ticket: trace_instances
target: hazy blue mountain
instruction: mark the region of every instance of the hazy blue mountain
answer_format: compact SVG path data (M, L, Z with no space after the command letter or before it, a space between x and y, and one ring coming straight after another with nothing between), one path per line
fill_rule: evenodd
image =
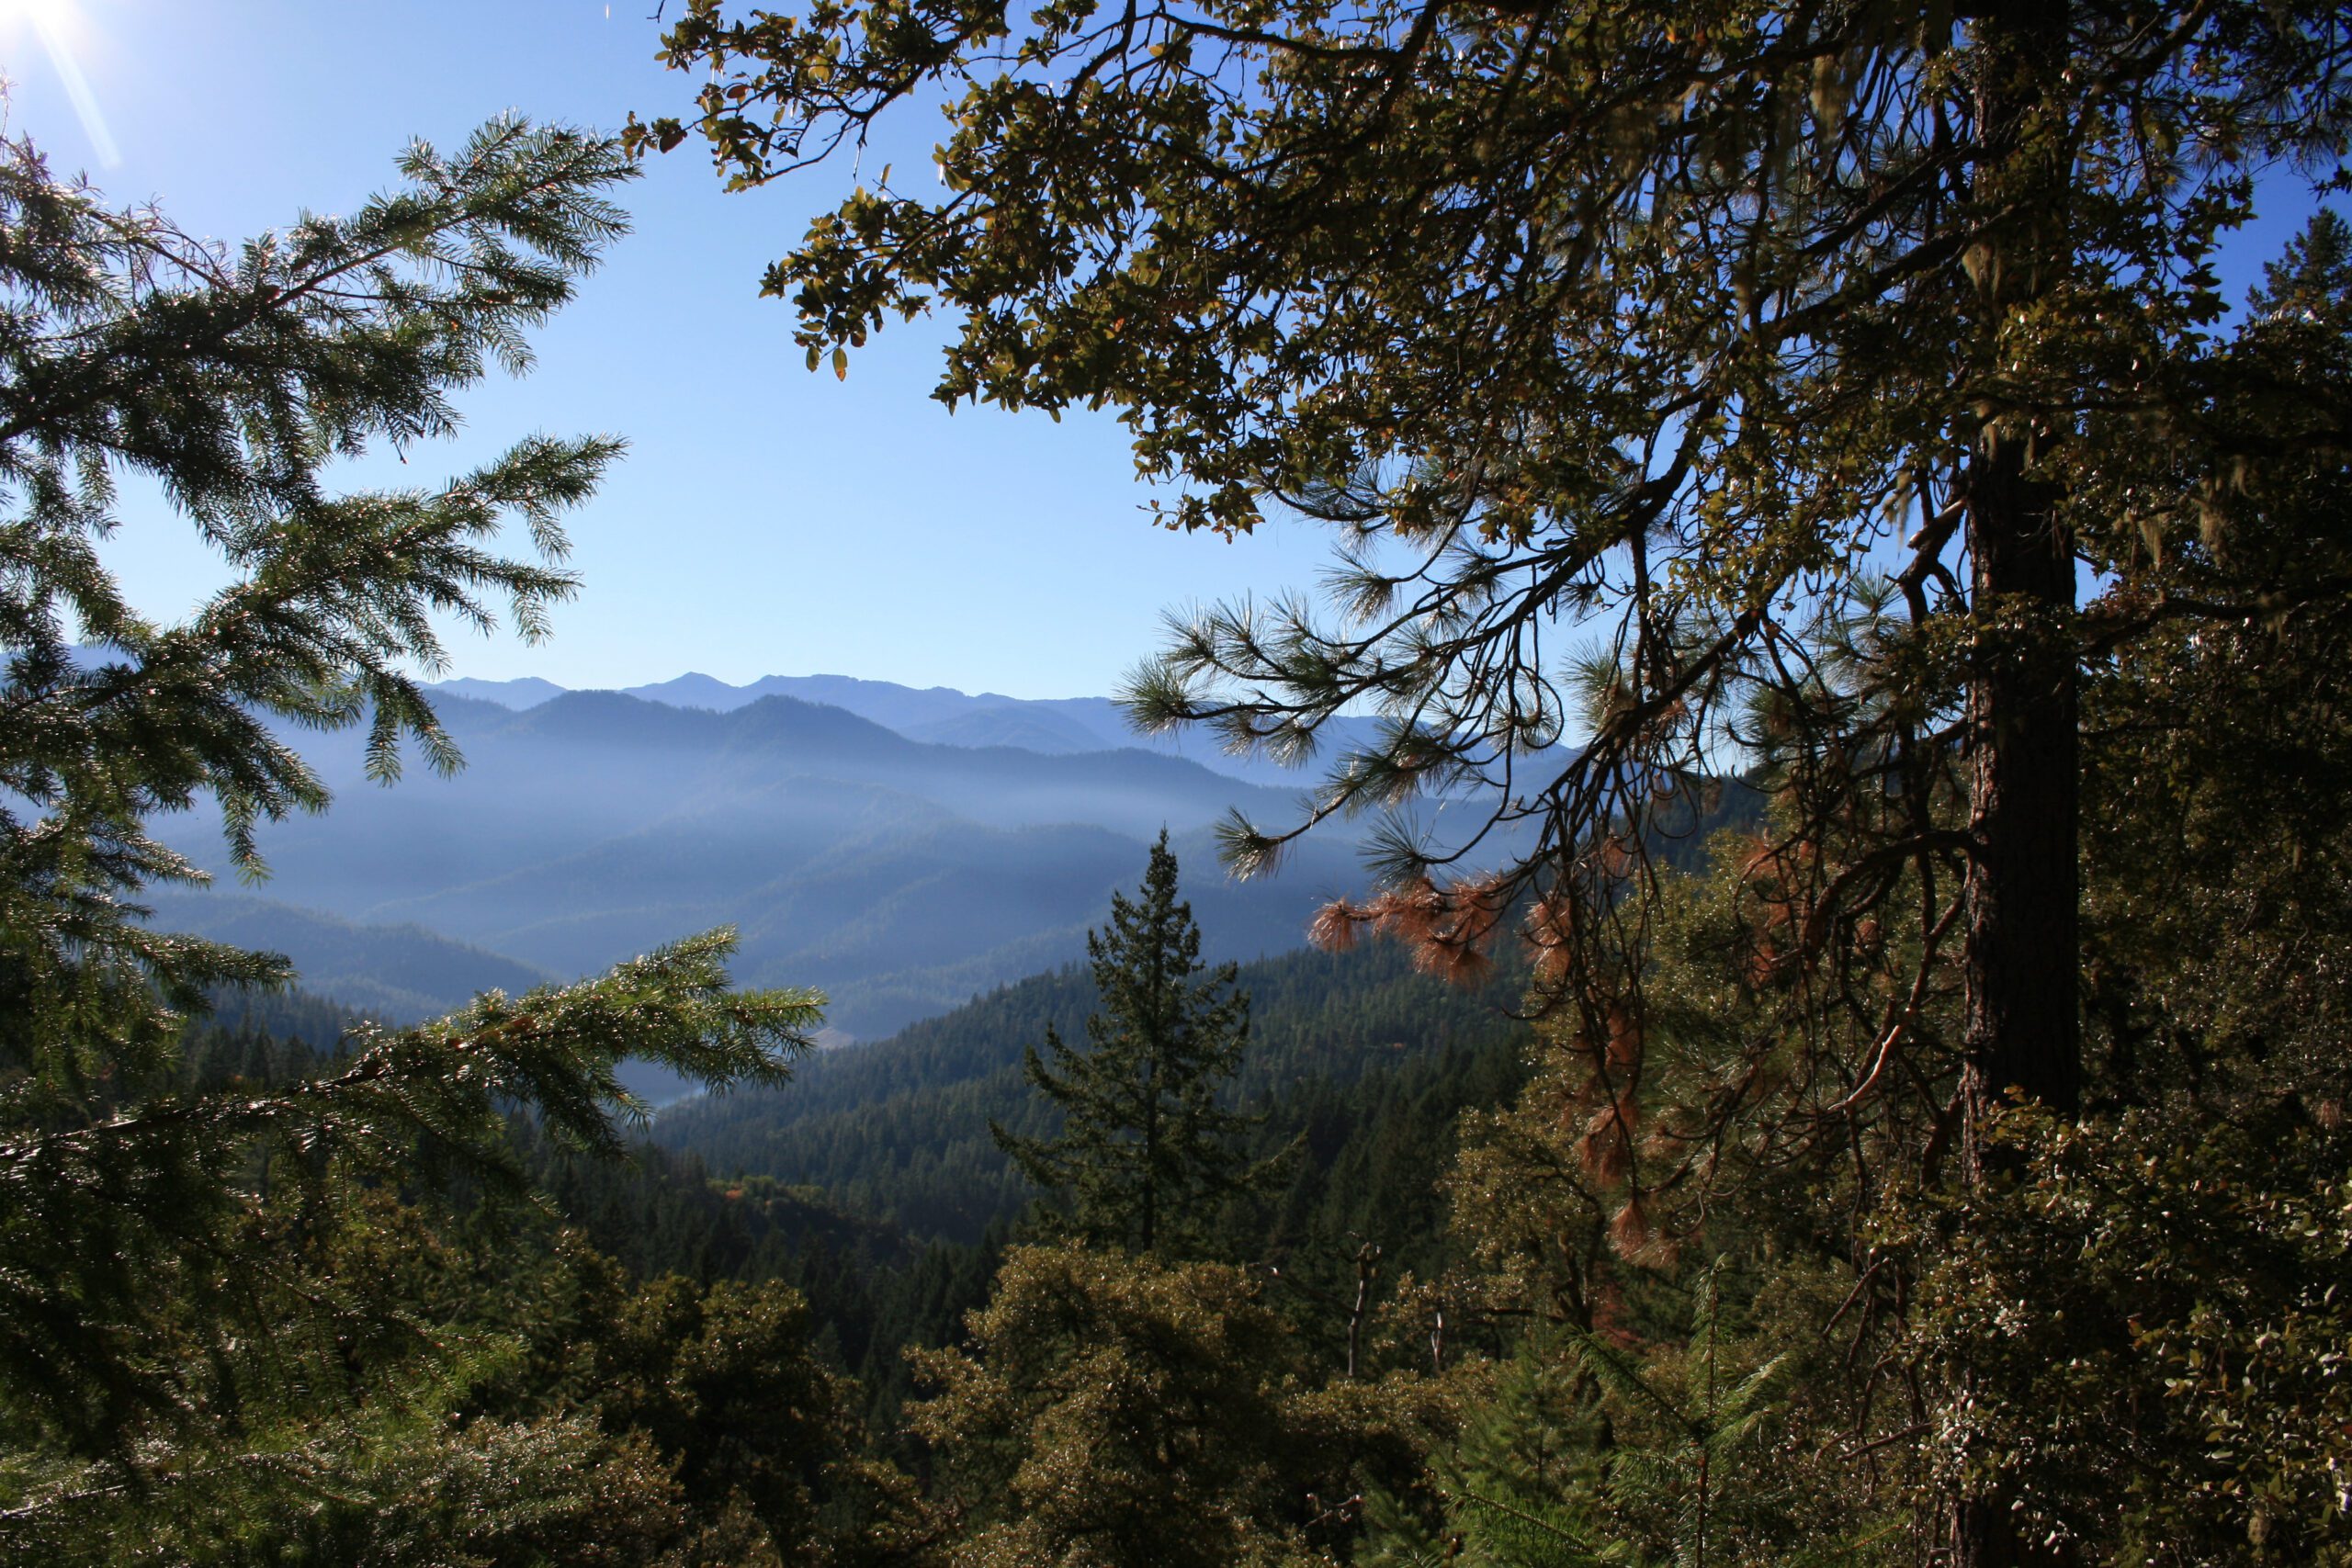
M437 707L469 764L447 779L416 766L390 790L366 783L360 735L292 736L337 794L329 812L264 827L267 899L366 926L412 926L533 971L565 976L592 972L674 937L728 923L741 935L738 976L748 984L817 985L832 995L834 1025L867 1038L949 1007L984 987L1074 958L1116 889L1139 876L1148 840L1167 826L1189 870L1192 895L1220 956L1250 957L1296 947L1314 905L1361 882L1348 844L1320 838L1281 879L1244 887L1216 874L1213 826L1234 807L1282 820L1295 808L1290 796L1136 749L1051 755L1013 748L926 744L843 710L773 694L722 713L604 692L566 694L521 711L445 693ZM220 895L196 895L172 910L182 929L225 937L245 912ZM223 870L216 821L193 814L166 823L168 839L204 864ZM339 959L330 976L289 942L260 941L302 959L305 984L367 1006L377 1002ZM428 988L393 978L381 984L422 996Z
M333 997L343 1008L398 1023L416 1022L460 1008L481 991L495 988L516 994L555 978L551 974L413 925L364 925L268 899L210 889L158 889L146 895L156 928L195 931L246 949L280 953L294 961L307 992Z
M831 674L804 676L767 675L741 689L753 696L778 695L840 707L901 732L910 727L938 722L985 710L1022 705L1023 700L993 693L967 694L950 687L910 688L900 684Z
M729 684L708 675L691 671L668 681L620 689L627 695L675 706L695 707L724 712L753 703L765 694Z
M1186 759L1222 774L1272 787L1298 788L1315 782L1319 767L1287 770L1265 760L1230 757L1204 732L1144 737L1129 728L1123 711L1109 698L1019 699L994 693L968 694L948 687L917 688L839 675L767 676L740 687L696 671L667 681L624 689L623 694L670 706L732 712L773 696L839 708L918 741L972 748L1010 747L1052 755L1131 748ZM528 678L507 682L460 680L437 683L430 689L520 710L537 707L562 692L548 682ZM1372 741L1376 725L1367 718L1334 719L1323 757Z
M899 727L902 735L926 742L969 747L1007 746L1049 754L1064 754L1104 749L1101 738L1074 721L1032 704L978 709L947 717Z
M503 681L492 681L470 678L458 678L431 684L431 689L437 693L490 702L513 709L525 709L561 694L568 689L538 677L524 677Z

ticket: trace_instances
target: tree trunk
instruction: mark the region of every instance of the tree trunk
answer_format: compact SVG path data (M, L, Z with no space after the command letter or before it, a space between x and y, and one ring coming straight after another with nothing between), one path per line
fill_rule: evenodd
M2069 1114L2080 1105L2081 1063L2076 993L2079 943L2076 841L2080 770L2074 666L2056 626L2075 601L2072 549L2050 516L2049 497L2022 474L2021 440L1996 436L1974 468L1971 537L1978 606L2002 628L1984 644L1971 699L1973 739L1972 822L1977 840L1968 887L1962 1148L1964 1180L1974 1189L2007 1163L1984 1142L1984 1118L2000 1104L2030 1099ZM1988 1492L1956 1499L1953 1520L1956 1568L2020 1568L2073 1562L2071 1551L2020 1539L2007 1488L1996 1482Z
M1148 1256L1155 1250L1157 1236L1157 1170L1159 1155L1159 1043L1153 1041L1144 1072L1144 1105L1141 1132L1140 1252Z
M1962 1179L1977 1188L2007 1162L1984 1140L1986 1116L2003 1103L2031 1100L2069 1114L2081 1103L2077 840L2080 774L2075 674L2068 621L2075 601L2073 544L2054 516L2054 491L2029 471L2033 442L2064 438L2060 429L2035 427L2031 410L1981 407L1978 445L1968 472L1968 539L1980 629L1969 692L1973 852L1967 889L1962 1142ZM1975 276L1987 359L2014 310L2055 283L2070 264L2065 197L2069 169L2038 118L2052 75L2067 58L2065 0L1981 0L1973 8L1984 72L1978 85L1978 211L2008 210ZM1960 1568L2013 1568L2071 1562L2071 1551L2024 1538L2008 1487L1996 1479L1986 1491L1953 1500L1953 1560Z
M1963 1169L1972 1185L1986 1174L1982 1119L1996 1103L2021 1096L2069 1113L2080 1106L2081 1060L2077 995L2079 756L2075 671L2063 623L2074 605L2075 569L2071 544L2051 516L2051 496L2023 473L2023 437L1993 435L1973 470L1970 539L1978 611L1997 627L1981 643L1972 695L1972 827L1976 841L1968 888L1965 980Z

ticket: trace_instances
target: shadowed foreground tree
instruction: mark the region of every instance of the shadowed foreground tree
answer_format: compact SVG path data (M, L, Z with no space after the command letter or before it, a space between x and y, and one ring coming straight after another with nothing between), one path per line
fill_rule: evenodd
M755 1518L778 1562L818 1565L914 1562L912 1491L897 1472L861 1456L865 1435L856 1419L856 1384L816 1354L807 1299L781 1284L696 1286L671 1275L638 1289L588 1348L590 1397L607 1429L621 1436L641 1431L670 1462L684 1502L724 1521L730 1507Z
M1877 1095L1878 1115L1856 1115L1844 1082L1808 1074L1798 1026L1823 1008L1786 1009L1783 993L1818 978L1780 960L1793 922L1775 882L1755 875L1756 840L1725 834L1710 872L1663 877L1642 1032L1611 1036L1607 1055L1645 1054L1639 1095L1615 1099L1566 1017L1539 1024L1538 1071L1515 1107L1471 1125L1453 1180L1456 1233L1474 1261L1438 1297L1456 1325L1531 1321L1635 1348L1645 1377L1677 1365L1657 1320L1660 1290L1696 1289L1686 1258L1694 1241L1735 1258L1726 1337L1748 1365L1786 1357L1781 1434L1766 1485L1742 1484L1766 1536L1739 1561L1937 1562L1935 1535L1906 1520L1914 1498L1948 1495L1951 1478L1998 1478L2023 1534L2088 1562L2302 1563L2352 1562L2352 1514L2332 1483L2352 1454L2331 1367L2346 1339L2352 1067L2342 1052L2352 818L2346 695L2352 691L2352 606L2301 604L2223 625L2189 619L2135 639L2085 679L2086 1100L2079 1119L2012 1111L1999 1124L2002 1177L1970 1190L1935 1179L1939 1115L1965 1035L1957 975L1919 996L1907 1063L1933 1092ZM1542 1355L1538 1333L1487 1436L1445 1463L1552 1530L1473 1506L1469 1522L1529 1542L1601 1540L1624 1497L1592 1486L1623 1449L1656 1449L1617 1413L1577 1395L1573 1361ZM2282 551L2319 580L2352 565L2341 456L2279 460L2232 495L2225 550L2185 549L2163 563L2176 592L2225 604L2283 573ZM2352 233L2323 214L2269 271L2216 375L2248 386L2238 417L2263 418L2254 387L2311 378L2352 344ZM1895 903L1870 936L1877 983L1827 1003L1874 1014L1909 970L1923 926ZM1544 1551L1493 1548L1495 1562L1544 1562ZM1650 1168L1641 1193L1627 1192L1637 1157ZM1964 1380L1967 1404L1935 1396Z
M665 149L699 129L734 182L763 183L858 141L893 107L944 96L952 126L929 180L859 186L767 276L767 291L792 298L810 363L844 357L891 316L943 308L961 319L935 395L1016 408L1116 407L1146 475L1178 483L1172 525L1247 530L1270 508L1323 519L1340 539L1334 611L1241 604L1186 622L1129 694L1148 723L1207 722L1238 746L1303 756L1334 714L1367 704L1389 721L1383 745L1336 759L1302 824L1234 826L1231 853L1255 870L1317 820L1442 793L1487 804L1488 829L1433 844L1392 828L1378 898L1333 907L1327 926L1383 925L1453 967L1523 910L1551 1003L1571 1010L1616 1103L1638 1093L1653 884L1644 848L1698 779L1736 761L1765 758L1787 809L1752 866L1785 914L1774 962L1810 978L1781 995L1816 1022L1793 1033L1807 1081L1842 1080L1841 1115L1935 1087L1914 1032L1927 992L1955 973L1962 987L1958 1091L1924 1121L1939 1168L1981 1187L2007 1157L1985 1134L2013 1097L2073 1113L2081 1103L2080 672L2165 627L2343 599L2346 583L2288 571L2205 596L2158 568L2227 539L2239 487L2289 453L2343 453L2352 431L2344 381L2216 378L2217 244L2251 213L2256 176L2292 164L2335 183L2352 121L2352 26L2336 5L1996 0L1961 6L1396 3L1148 5L824 4L797 16L695 0L668 38L673 63L707 73L695 117L635 128ZM1973 1466L1949 1515L1958 1561L1997 1564L2064 1549L2018 1541L1996 1478ZM1906 975L1870 1010L1816 1006L1866 994L1885 951L1870 940L1896 899L1924 902Z

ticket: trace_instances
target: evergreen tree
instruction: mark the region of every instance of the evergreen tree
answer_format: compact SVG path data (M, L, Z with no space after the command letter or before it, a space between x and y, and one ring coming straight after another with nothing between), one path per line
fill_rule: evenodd
M1089 933L1087 949L1102 1008L1087 1018L1088 1049L1072 1048L1048 1025L1045 1055L1029 1047L1023 1064L1029 1084L1062 1112L1062 1131L1053 1138L1023 1137L990 1123L996 1140L1034 1183L1069 1199L1071 1224L1090 1240L1174 1254L1201 1245L1215 1203L1225 1194L1262 1184L1272 1164L1250 1162L1239 1143L1254 1120L1219 1104L1220 1092L1239 1066L1249 1032L1249 997L1234 989L1235 964L1207 970L1199 958L1200 935L1188 904L1178 900L1178 869L1164 829L1153 847L1138 901L1114 892L1109 926Z
M1049 1563L1116 1568L1290 1568L1342 1561L1357 1522L1354 1500L1373 1485L1396 1486L1408 1479L1431 1437L1451 1423L1443 1398L1409 1380L1311 1389L1302 1345L1263 1298L1263 1280L1230 1265L1118 1256L1066 1245L1017 1247L1007 1256L987 1307L968 1314L967 1345L911 1357L935 1394L909 1411L914 1429L934 1450L942 1515L956 1531L952 1562L989 1568Z
M1377 1568L1418 1568L1447 1562L1482 1568L1578 1568L1610 1562L1649 1568L1702 1568L1706 1563L1860 1564L1872 1560L1851 1543L1853 1516L1820 1509L1805 1515L1804 1474L1771 1452L1789 1355L1750 1360L1753 1346L1730 1340L1713 1267L1693 1280L1690 1334L1679 1347L1668 1335L1639 1343L1639 1355L1602 1335L1573 1327L1529 1339L1498 1374L1451 1450L1436 1456L1432 1469L1444 1509L1433 1521L1417 1521L1385 1497L1373 1507L1380 1529L1361 1560Z
M153 814L216 802L241 869L260 875L256 825L327 801L283 731L367 726L370 773L391 780L407 739L441 770L459 761L415 682L442 664L435 616L490 628L502 604L526 638L571 589L560 516L591 493L617 441L535 437L437 488L332 494L324 470L375 446L404 452L457 426L450 398L490 369L527 366L526 330L548 318L626 225L606 194L632 170L610 140L507 119L482 128L452 157L418 142L400 161L405 185L344 217L310 216L232 252L54 178L31 143L0 142L0 1554L14 1560L227 1559L483 1562L646 1560L675 1488L641 1441L608 1441L578 1417L461 1425L467 1397L508 1352L500 1332L445 1313L422 1202L463 1183L509 1194L524 1186L506 1120L519 1107L571 1145L616 1150L614 1116L642 1113L615 1074L634 1055L709 1085L780 1081L819 1016L813 995L729 989L725 931L685 940L580 985L482 998L452 1018L403 1032L360 1028L336 1057L267 1062L266 1086L186 1056L184 1021L222 986L284 983L284 961L159 933L141 921L143 887L204 878L146 830ZM123 474L152 481L226 561L233 579L181 623L156 623L128 604L99 554ZM636 1520L600 1549L593 1515L601 1505ZM519 524L540 559L510 559L495 545ZM492 1499L481 1478L495 1472L521 1490Z

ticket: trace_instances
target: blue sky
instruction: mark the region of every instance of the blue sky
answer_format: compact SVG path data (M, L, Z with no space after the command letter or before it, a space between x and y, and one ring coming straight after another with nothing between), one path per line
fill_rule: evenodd
M1036 697L1101 694L1154 644L1163 606L1312 582L1323 558L1314 534L1287 525L1233 544L1153 528L1120 430L1106 419L945 412L929 400L939 333L922 324L886 333L853 361L847 381L805 371L786 304L756 298L759 275L848 170L783 189L726 197L704 160L682 148L623 192L637 229L537 341L539 366L527 380L488 384L466 400L468 438L413 454L408 483L436 478L530 430L623 434L632 451L571 529L585 588L537 649L506 638L453 642L455 672L493 678L537 674L571 686L639 683L696 669L730 681L822 671ZM656 64L652 1L554 0L85 0L52 6L121 159L106 168L24 5L0 0L0 64L13 83L12 130L31 134L62 172L83 168L116 199L155 199L187 229L232 241L311 210L344 210L391 181L391 156L413 136L447 144L501 109L595 127L683 107L693 84ZM191 530L157 503L131 502L110 557L140 606L154 615L183 611L220 577Z
M1161 610L1200 600L1310 586L1324 561L1320 536L1304 525L1276 525L1233 544L1151 527L1121 432L1105 417L947 413L929 400L939 329L892 328L853 360L847 382L804 370L785 304L756 298L759 273L851 177L847 164L757 193L727 197L701 157L682 148L625 193L638 229L538 341L539 368L526 380L492 382L466 400L466 439L414 454L406 483L439 478L530 430L625 434L632 452L571 527L584 589L545 645L466 638L452 645L454 672L496 679L534 673L570 686L635 684L695 669L739 683L766 673L832 672L1032 697L1101 694L1156 643ZM693 84L658 66L650 0L0 0L0 67L15 84L9 117L65 170L84 168L117 199L155 199L187 229L232 241L310 210L342 210L390 181L391 156L413 137L449 143L497 111L596 127L683 107ZM109 557L142 609L176 615L220 580L219 565L159 502L132 500ZM2308 200L2281 180L2278 215L2235 246L2233 296L2297 224ZM34 18L67 44L106 126L103 139L78 111ZM907 142L869 158L926 157L931 128L906 125Z

